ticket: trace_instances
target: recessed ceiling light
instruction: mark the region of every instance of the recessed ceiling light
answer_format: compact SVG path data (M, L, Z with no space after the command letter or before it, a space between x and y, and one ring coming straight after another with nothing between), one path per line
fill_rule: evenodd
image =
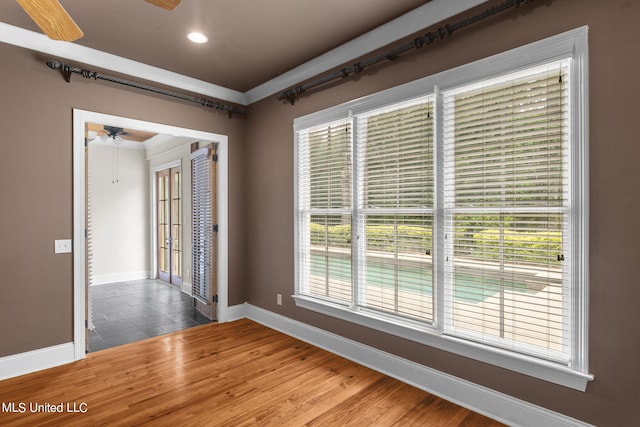
M191 41L195 43L205 43L208 41L208 37L203 34L199 32L192 32L187 35L187 38Z

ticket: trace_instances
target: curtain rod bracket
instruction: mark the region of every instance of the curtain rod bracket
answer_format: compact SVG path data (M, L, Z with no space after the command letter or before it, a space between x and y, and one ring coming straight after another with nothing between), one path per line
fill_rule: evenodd
M297 99L297 95L290 93L285 96L285 97L288 102L293 106L295 103Z
M285 99L293 106L300 95L304 93L305 89L301 86L298 86L294 88L284 92L280 94L281 95L277 98L281 100Z
M63 77L67 83L70 83L71 79L71 75L72 73L68 66L64 66L66 67L61 67L61 69L60 70L63 76Z

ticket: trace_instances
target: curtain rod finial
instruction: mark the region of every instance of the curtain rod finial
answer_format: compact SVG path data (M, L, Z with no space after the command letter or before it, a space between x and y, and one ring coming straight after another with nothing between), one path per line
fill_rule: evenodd
M59 62L55 60L49 60L45 62L49 68L56 70L60 70L66 82L68 83L70 82L71 74L71 70L69 66L65 64Z

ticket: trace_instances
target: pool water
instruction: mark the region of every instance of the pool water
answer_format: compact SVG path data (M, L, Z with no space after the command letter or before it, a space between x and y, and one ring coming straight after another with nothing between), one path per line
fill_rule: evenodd
M398 265L387 262L375 263L371 262L366 265L367 285L388 288L393 288L397 285L399 290L425 295L433 295L431 263L426 268ZM481 302L498 294L501 289L500 279L486 277L460 274L455 274L453 291L455 301L475 303ZM328 267L322 255L311 255L311 274L323 277L327 277L326 268L330 279L351 282L351 262L350 258L328 257ZM530 293L534 292L524 283L503 279L503 288L513 292Z

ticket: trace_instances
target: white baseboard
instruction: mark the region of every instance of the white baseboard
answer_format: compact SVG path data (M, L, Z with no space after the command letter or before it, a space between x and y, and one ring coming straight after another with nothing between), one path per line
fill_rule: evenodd
M551 427L564 427L573 426L586 427L590 425L569 417L425 366L309 325L249 304L245 303L228 307L226 321L248 318L276 330L341 356L476 412L483 414L511 426L534 427L540 426ZM74 346L72 342L55 346L0 358L0 380L17 376L60 365L74 361Z
M143 271L121 272L117 273L101 275L93 275L91 278L91 286L130 281L137 280L143 280L149 278L149 271Z
M580 421L490 389L382 351L360 343L249 304L238 306L234 306L237 318L246 317L257 322L370 368L476 412L483 414L511 426L535 427L540 426L551 427L590 426Z
M0 380L14 377L41 370L69 363L74 361L74 343L66 343L58 345L13 355L0 358Z
M225 321L228 322L245 318L249 318L248 314L249 312L249 308L254 306L252 306L245 302L245 303L237 305L229 306L226 313L227 317Z
M181 290L182 292L191 296L192 294L192 284L183 281L181 286Z

